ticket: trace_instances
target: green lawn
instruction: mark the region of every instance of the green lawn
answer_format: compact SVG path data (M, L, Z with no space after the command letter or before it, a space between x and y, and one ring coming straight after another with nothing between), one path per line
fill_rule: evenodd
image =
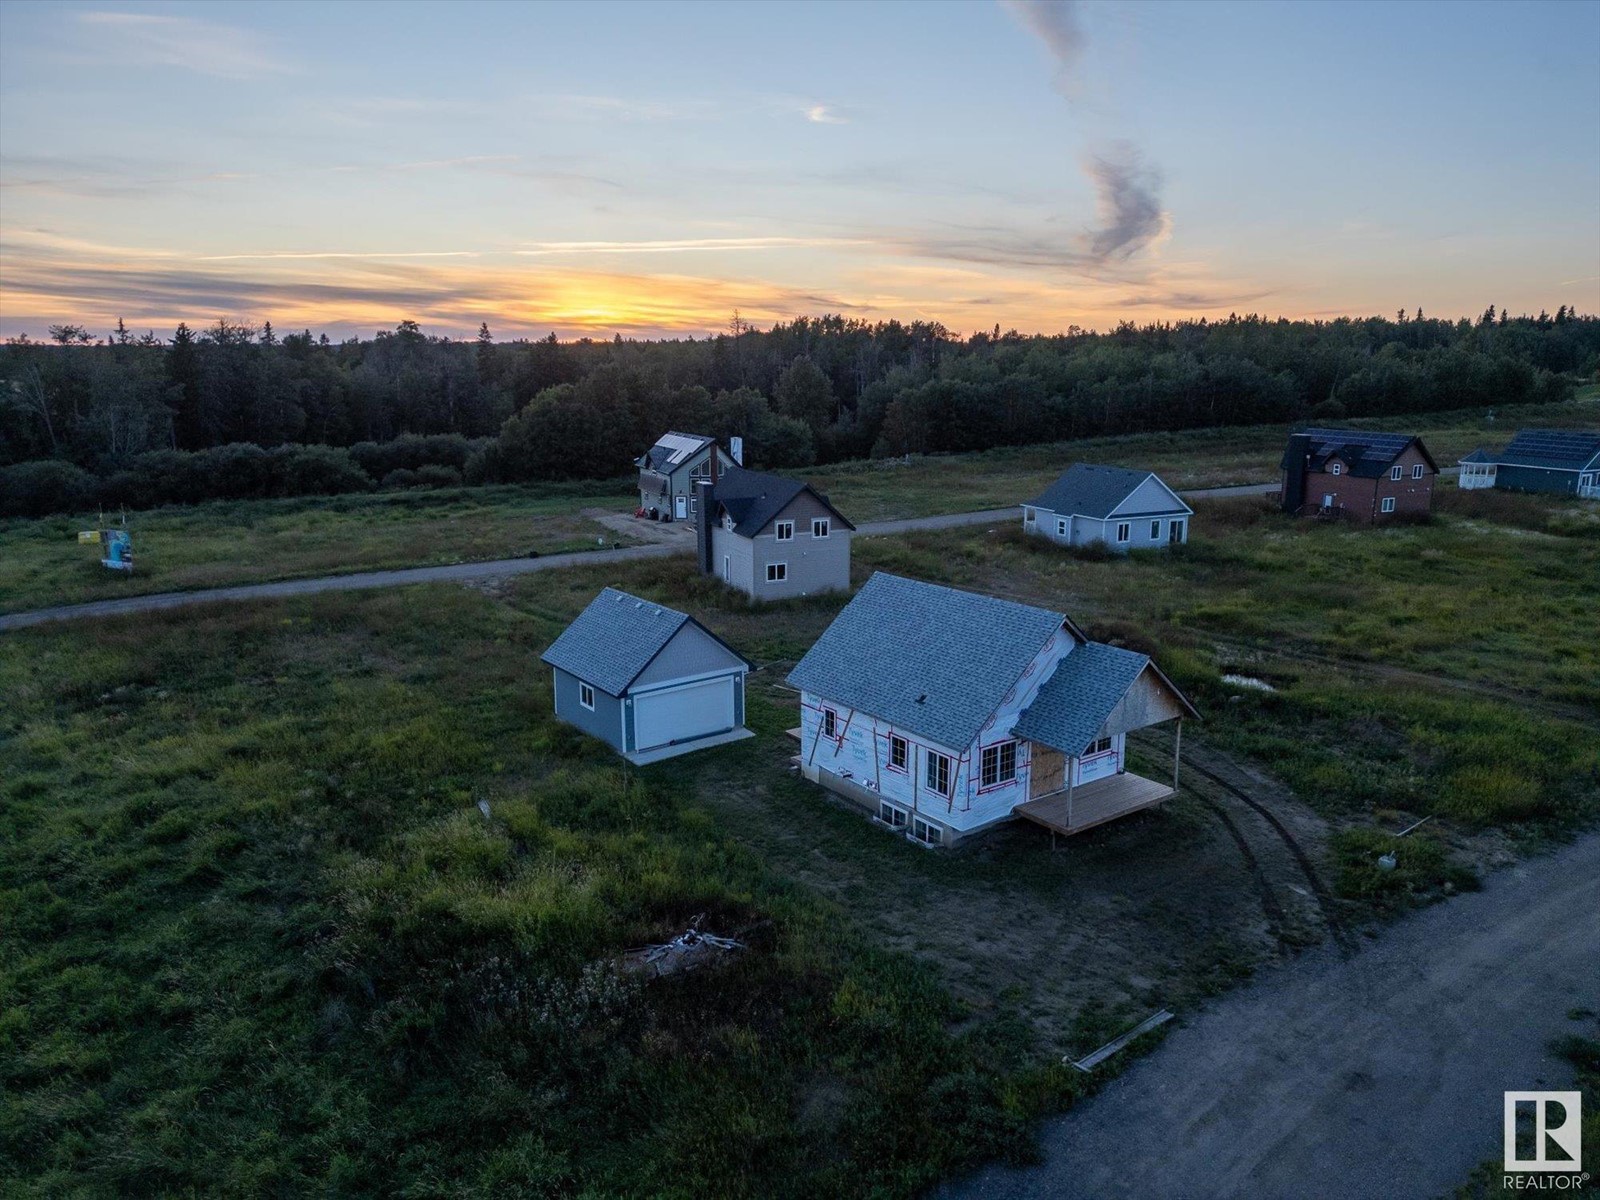
M1056 1065L1163 1004L1182 1012L1278 955L1250 876L1225 830L1194 796L1084 836L1055 856L1039 831L1015 827L953 854L898 843L786 771L796 702L780 679L842 603L827 597L756 610L669 559L518 577L497 597L447 585L205 609L19 631L0 645L0 1179L18 1194L909 1195L977 1157L1025 1155L1030 1120L1081 1095L1084 1079ZM1203 709L1190 738L1290 784L1279 808L1347 899L1352 922L1472 883L1472 868L1515 843L1570 831L1599 815L1600 541L1574 506L1515 497L1464 497L1430 524L1365 531L1295 522L1249 502L1201 505L1190 548L1099 563L1003 532L969 530L857 541L857 577L885 568L1062 608L1098 635L1150 649ZM689 609L762 666L749 691L752 740L635 772L553 720L540 650L605 582ZM607 968L621 949L670 937L698 913L751 948L717 973L637 987ZM1269 680L1270 694L1227 684L1229 671ZM1435 819L1402 843L1389 835L1422 814ZM1372 861L1392 847L1402 866L1384 875Z
M266 501L220 502L130 514L137 570L127 577L100 566L97 545L78 545L76 531L96 527L97 514L41 520L0 520L0 612L129 595L363 571L580 550L627 539L580 515L587 506L627 511L631 498L601 484L593 491L571 489L546 497L513 486Z

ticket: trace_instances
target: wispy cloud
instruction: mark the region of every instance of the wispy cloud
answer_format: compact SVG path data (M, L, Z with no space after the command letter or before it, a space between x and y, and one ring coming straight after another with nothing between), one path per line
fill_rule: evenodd
M90 52L99 60L135 65L184 69L219 78L250 79L292 72L296 69L273 49L270 43L255 33L237 27L183 17L115 11L90 11L75 15L90 44Z
M705 121L720 118L724 105L710 99L629 97L615 95L562 93L529 96L525 98L527 104L541 115L551 119L596 121L643 122Z
M1089 41L1080 21L1079 7L1075 0L1001 0L1002 6L1026 29L1042 42L1056 62L1055 82L1058 90L1071 99L1081 94L1080 67Z
M635 241L578 241L533 243L513 253L527 256L618 254L638 254L744 251L870 245L875 239L860 238L772 236L768 237L678 239Z
M1158 173L1144 164L1136 148L1126 142L1118 142L1089 158L1085 167L1098 192L1099 224L1085 235L1085 244L1091 259L1097 262L1121 261L1162 239L1169 231L1170 219L1161 206L1158 196L1160 181Z
M849 119L827 104L812 104L804 109L804 115L809 122L817 124L840 125L849 123Z

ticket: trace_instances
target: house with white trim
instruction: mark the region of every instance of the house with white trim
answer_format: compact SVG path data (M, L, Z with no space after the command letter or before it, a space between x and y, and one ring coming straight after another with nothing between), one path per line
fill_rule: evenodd
M1080 463L1072 465L1040 496L1023 506L1023 530L1064 545L1085 546L1098 541L1117 551L1185 543L1192 509L1154 473Z
M802 696L799 766L805 778L866 809L882 826L927 845L947 845L1017 816L1059 833L1072 834L1159 803L1175 794L1182 719L1198 712L1147 655L1092 641L1063 613L878 572L864 585L787 677ZM1171 785L1128 771L1128 734L1168 722L1175 723Z
M850 589L851 540L855 527L821 493L804 481L735 466L723 471L717 479L699 481L697 510L711 514L711 519L697 524L697 557L700 570L758 601L785 599Z
M1488 488L1600 499L1600 430L1520 430L1505 449L1495 454L1479 448L1460 460L1459 487L1466 490Z
M722 449L714 438L671 431L662 435L654 445L637 460L640 509L662 520L693 521L697 518L697 483L702 480L715 481L721 469L735 465L735 459Z

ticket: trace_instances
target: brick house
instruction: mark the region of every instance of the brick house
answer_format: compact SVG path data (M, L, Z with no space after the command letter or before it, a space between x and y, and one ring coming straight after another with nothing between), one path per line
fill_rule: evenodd
M1291 434L1281 464L1283 481L1279 499L1285 512L1350 520L1366 524L1376 523L1402 516L1424 516L1431 512L1432 494L1438 468L1421 439L1411 435L1350 430L1311 428Z

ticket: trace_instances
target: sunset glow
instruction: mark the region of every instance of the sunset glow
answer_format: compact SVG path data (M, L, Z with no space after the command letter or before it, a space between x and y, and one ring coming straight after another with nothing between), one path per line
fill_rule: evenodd
M463 337L487 321L498 336L700 335L725 328L734 309L758 326L802 314L937 320L960 332L999 326L1034 332L1253 311L1296 317L1422 308L1446 316L1504 307L1600 309L1600 169L1570 147L1600 142L1600 86L1591 64L1600 26L1596 5L1477 6L1470 21L1438 23L1420 6L1385 7L1379 39L1363 6L1084 5L1043 11L1077 23L1063 40L1025 6L977 4L865 9L845 42L795 8L765 7L732 24L722 8L615 7L598 23L571 7L411 6L394 28L373 29L362 10L267 6L207 9L10 3L0 19L0 334L40 336L51 322L157 330L226 316L348 336L416 319L432 332ZM1533 71L1556 121L1524 120L1481 101L1486 76L1507 96ZM1425 147L1405 112L1475 110L1473 121L1433 121ZM695 90L656 60L704 57ZM315 10L319 36L298 36Z

